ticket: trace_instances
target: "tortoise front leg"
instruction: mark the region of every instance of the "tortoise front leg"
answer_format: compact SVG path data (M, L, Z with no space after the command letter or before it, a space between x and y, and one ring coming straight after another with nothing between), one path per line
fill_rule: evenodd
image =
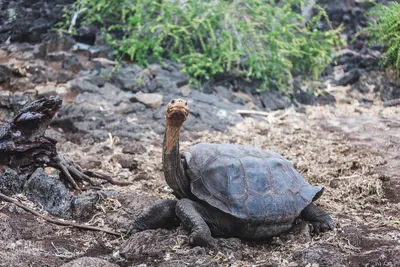
M211 231L207 224L201 215L207 214L203 207L197 203L185 198L178 201L176 208L176 214L185 226L189 229L191 233L189 237L189 244L196 246L200 246L213 245L214 241L211 235Z
M166 199L164 200L159 200L153 205L143 210L132 223L130 228L127 234L132 234L149 229L168 228L179 225L179 222L175 214L175 208L177 204L177 200Z
M321 208L312 203L311 203L301 212L301 216L304 220L308 221L312 224L313 228L313 231L318 234L320 232L325 232L329 230L333 230L334 228L333 221L330 215L325 211Z

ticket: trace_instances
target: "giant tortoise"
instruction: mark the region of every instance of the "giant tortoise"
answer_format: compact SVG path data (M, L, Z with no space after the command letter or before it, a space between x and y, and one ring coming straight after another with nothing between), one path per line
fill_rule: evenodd
M130 233L134 233L148 229L153 229L169 226L177 217L190 230L189 243L193 245L207 245L213 243L212 233L215 236L236 237L247 239L260 239L278 235L290 229L299 217L304 220L310 222L316 232L323 232L333 228L332 218L323 210L312 203L322 195L323 187L310 185L294 168L288 160L276 153L242 145L200 143L190 147L188 151L180 155L179 146L179 135L181 127L188 116L188 108L186 100L176 99L170 102L167 108L166 118L167 122L163 146L163 170L167 184L171 187L177 200L162 200L142 212L131 225Z

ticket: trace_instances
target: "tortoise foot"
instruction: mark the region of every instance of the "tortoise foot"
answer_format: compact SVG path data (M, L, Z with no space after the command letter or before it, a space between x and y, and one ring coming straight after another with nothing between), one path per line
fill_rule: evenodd
M213 246L215 242L215 241L212 237L210 232L208 228L206 229L200 229L196 230L196 229L190 234L189 239L189 244L193 246Z
M330 230L334 230L334 225L331 216L327 215L324 216L316 218L314 221L311 221L312 227L312 231L317 234L321 233L322 232L326 232Z

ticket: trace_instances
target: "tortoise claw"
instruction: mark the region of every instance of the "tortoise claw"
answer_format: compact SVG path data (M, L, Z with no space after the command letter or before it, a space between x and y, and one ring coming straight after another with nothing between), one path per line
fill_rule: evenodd
M320 217L316 220L311 222L313 230L314 233L317 234L331 230L332 231L334 230L334 226L332 218L328 215Z
M197 232L193 232L189 237L189 244L193 246L209 246L213 247L216 246L216 242L215 241L211 236L212 235L204 235L203 233Z

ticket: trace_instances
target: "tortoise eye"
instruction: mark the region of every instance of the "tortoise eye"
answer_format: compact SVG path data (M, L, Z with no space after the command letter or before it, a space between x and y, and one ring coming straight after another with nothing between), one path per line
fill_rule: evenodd
M185 106L187 106L187 102L185 102Z
M175 102L175 100L173 100L172 99L171 104L174 104Z

